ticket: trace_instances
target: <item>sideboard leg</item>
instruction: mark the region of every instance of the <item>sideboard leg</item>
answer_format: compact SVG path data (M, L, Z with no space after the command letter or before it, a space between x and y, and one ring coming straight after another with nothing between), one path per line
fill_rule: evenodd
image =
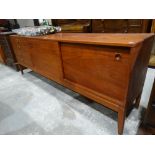
M139 109L138 108L140 103L141 95L143 93L140 93L136 99L135 108Z
M123 134L124 126L125 119L126 115L125 108L120 108L118 112L118 134Z
M15 67L16 71L20 71L19 65L17 64L15 64Z
M21 72L22 76L24 74L23 69L23 68L19 63L19 68Z

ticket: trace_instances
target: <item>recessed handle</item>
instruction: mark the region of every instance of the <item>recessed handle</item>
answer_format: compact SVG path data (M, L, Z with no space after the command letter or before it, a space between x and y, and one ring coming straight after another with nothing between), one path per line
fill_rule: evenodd
M121 59L121 54L119 53L115 53L115 59L116 61L120 61Z

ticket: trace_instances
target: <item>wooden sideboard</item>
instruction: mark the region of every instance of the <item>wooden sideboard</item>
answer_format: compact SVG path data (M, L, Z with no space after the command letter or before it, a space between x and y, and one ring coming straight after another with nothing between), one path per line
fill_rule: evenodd
M10 36L13 48L15 52L17 59L19 65L27 67L40 74L85 96L117 112L118 112L118 133L123 134L124 123L126 115L131 108L135 106L138 107L142 91L147 69L149 59L154 37L154 34L97 34L93 33L89 34L75 33L58 33L52 35L33 37L27 37L15 35Z

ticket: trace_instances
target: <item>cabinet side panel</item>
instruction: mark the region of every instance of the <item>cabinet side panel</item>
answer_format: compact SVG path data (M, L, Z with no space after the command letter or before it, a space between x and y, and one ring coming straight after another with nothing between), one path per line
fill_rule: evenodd
M128 104L128 107L132 105L134 101L142 92L145 79L148 66L150 56L153 43L153 37L150 38L145 40L144 41L142 44L140 44L134 48L131 49L131 53L133 58L132 61L133 61L131 67L132 65L131 72L131 76L129 88L127 100Z

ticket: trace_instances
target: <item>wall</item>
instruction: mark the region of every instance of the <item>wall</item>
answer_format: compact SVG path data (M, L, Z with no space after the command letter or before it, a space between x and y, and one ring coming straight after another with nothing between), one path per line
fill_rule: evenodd
M8 20L13 26L15 24L14 19L8 19Z
M20 26L21 27L34 26L34 24L33 19L17 19L17 21ZM45 19L49 22L50 26L52 23L51 24L51 19ZM42 20L43 19L38 20L41 22Z
M52 20L50 19L45 19L48 21L49 25L52 25ZM40 25L43 21L43 19L39 19L39 20Z
M20 26L21 27L34 26L34 24L33 19L17 19L17 21Z

